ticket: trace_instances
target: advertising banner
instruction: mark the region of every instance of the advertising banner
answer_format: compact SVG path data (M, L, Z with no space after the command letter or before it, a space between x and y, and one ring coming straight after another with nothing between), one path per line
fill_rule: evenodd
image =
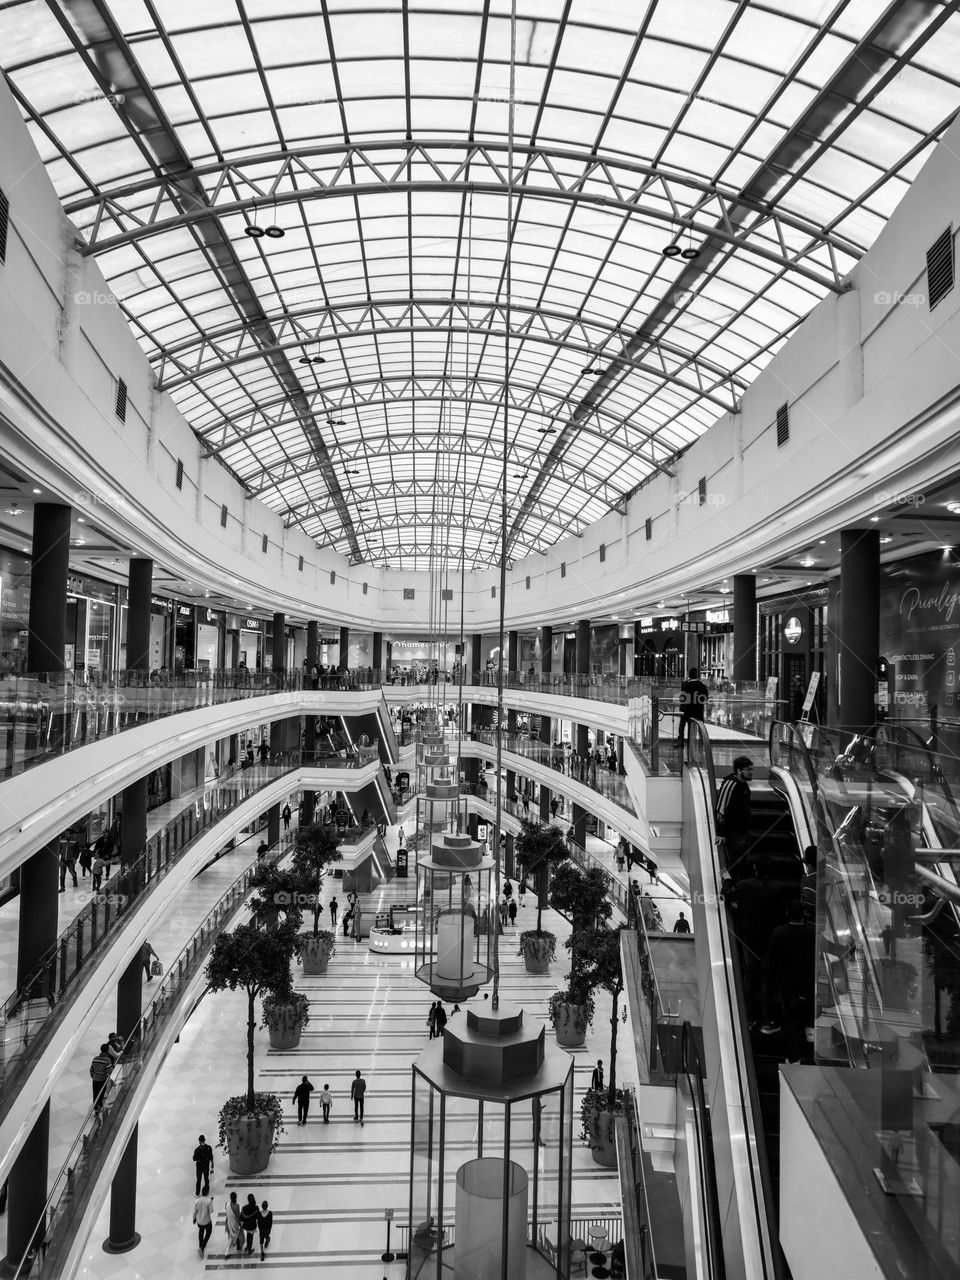
M958 708L957 668L960 657L960 568L950 554L935 553L890 566L885 570L881 604L880 651L889 664L893 679L889 694L891 711L925 715L933 705L949 717L956 716Z

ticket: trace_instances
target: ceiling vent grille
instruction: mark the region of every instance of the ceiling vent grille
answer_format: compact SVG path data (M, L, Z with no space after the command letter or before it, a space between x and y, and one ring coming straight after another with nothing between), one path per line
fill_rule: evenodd
M441 597L442 601L453 602L453 588L444 588L441 592Z
M220 521L221 527L226 528L228 523L228 508L226 504L222 504L220 512Z
M707 501L707 482L706 477L701 477L698 482L698 495L699 505L704 506Z
M116 396L115 401L115 413L120 422L125 422L127 407L127 385L124 379L120 378L117 382Z
M0 189L0 263L6 262L6 254L9 223L9 200L6 194Z
M415 588L403 588L403 600L411 600L415 599Z
M776 430L777 446L781 447L789 441L790 437L789 410L786 403L778 407L776 414Z
M329 580L331 586L336 584L336 572L331 570Z
M605 544L600 544L599 549L599 558L601 563L605 562L606 556L606 548Z
M302 554L298 559L298 572L303 572L304 568L304 557Z
M653 522L651 517L647 517L645 520L645 541L652 541L652 530Z
M561 578L566 578L566 563L561 561L560 570L560 574Z
M368 593L368 583L363 581L362 588L362 593L365 597Z
M948 227L926 252L927 289L929 310L932 310L954 286L954 254L952 228Z
M182 490L183 486L184 472L184 465L182 461L178 459L176 467L176 486L178 490Z
M265 532L262 537L262 541L261 546L263 554L266 554L268 550L268 536Z

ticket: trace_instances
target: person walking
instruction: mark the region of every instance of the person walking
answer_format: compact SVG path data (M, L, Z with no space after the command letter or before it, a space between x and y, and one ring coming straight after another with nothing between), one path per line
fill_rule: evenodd
M266 739L261 739L257 752L259 756L261 765L266 765L269 760L270 752L269 745Z
M517 903L512 897L507 904L507 909L509 917L509 921L511 926L515 925L517 916Z
M107 865L103 860L99 853L94 859L92 865L92 888L94 892L99 892L101 888L103 877L107 869Z
M733 761L732 772L721 781L715 813L716 834L726 842L726 870L733 875L736 864L743 856L747 849L751 811L750 782L753 776L753 762L748 756L738 756Z
M78 887L78 880L76 872L76 845L74 841L65 837L60 840L59 870L60 878L59 893L65 892L66 877L68 873L72 876L73 887Z
M240 1227L245 1239L246 1246L244 1252L248 1257L253 1251L253 1237L258 1228L259 1218L259 1209L254 1194L249 1192L246 1203L240 1209Z
M207 1142L205 1137L202 1133L198 1138L198 1144L194 1150L192 1158L196 1168L196 1184L195 1195L200 1196L202 1183L202 1195L209 1195L210 1177L214 1163L214 1154L211 1146Z
M681 750L685 740L687 724L692 721L703 723L705 716L705 709L709 696L709 690L700 678L699 668L693 667L689 669L687 680L681 683L678 700L680 710L679 723L676 744L676 749Z
M398 829L398 850L403 850L405 847L405 834L403 825L401 824Z
M367 1084L358 1069L351 1084L350 1097L354 1104L354 1123L359 1122L362 1128L364 1124L364 1107L365 1095Z
M691 927L689 922L686 918L684 913L681 909L678 918L673 927L673 932L680 934L691 934Z
M202 1258L213 1229L213 1199L209 1194L208 1190L204 1190L201 1194L198 1190L192 1216L192 1220L198 1229L198 1254Z
M270 1243L273 1221L273 1212L269 1208L268 1202L264 1200L261 1205L258 1215L258 1226L260 1250L260 1260L264 1262L266 1249Z
M602 1060L598 1060L593 1070L591 1078L590 1090L601 1090L605 1087L604 1082L604 1070Z
M550 803L551 814L553 819L557 819L560 803L558 797L552 796Z
M328 1082L320 1092L319 1099L322 1110L323 1122L325 1124L329 1123L329 1117L332 1104L332 1094Z
M93 1103L95 1110L99 1113L102 1108L104 1096L114 1064L113 1058L109 1051L110 1047L108 1043L102 1043L98 1054L92 1060L89 1073L92 1081Z
M292 811L289 803L286 803L281 813L285 831L289 830L292 817Z
M307 1124L310 1099L310 1095L314 1091L314 1087L306 1075L303 1075L300 1083L294 1091L292 1101L297 1104L298 1115L297 1125Z
M429 1030L429 1034L428 1038L432 1040L437 1034L436 1022L437 1008L437 1002L434 1002L431 1006L428 1014L427 1023Z
M337 898L332 898L329 905L329 909L332 927L335 932L337 924L338 903Z
M231 1190L225 1210L225 1220L224 1225L227 1241L225 1256L229 1254L232 1247L236 1247L238 1252L242 1250L243 1240L241 1229L241 1214L236 1192Z
M447 1020L447 1016L442 1003L438 1001L436 1010L435 1023L437 1037L442 1037L443 1035Z
M155 960L159 963L159 957L148 941L145 941L140 950L140 959L144 972L145 980L149 982L156 976L153 972L153 961Z

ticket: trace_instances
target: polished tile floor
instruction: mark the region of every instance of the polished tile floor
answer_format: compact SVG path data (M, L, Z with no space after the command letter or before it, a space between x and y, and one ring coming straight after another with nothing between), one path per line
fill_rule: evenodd
M384 1208L392 1208L399 1223L408 1217L410 1064L427 1041L428 990L415 980L410 959L372 956L366 944L340 939L326 976L297 980L311 1002L311 1020L296 1051L271 1051L265 1031L257 1030L256 1087L281 1094L287 1114L287 1127L265 1173L243 1180L229 1175L225 1157L217 1150L212 1186L217 1219L206 1260L198 1258L195 1228L191 1224L194 1178L191 1154L199 1132L215 1139L217 1113L224 1098L243 1089L245 1068L245 996L228 993L205 997L170 1054L140 1121L137 1225L143 1240L136 1250L119 1258L102 1252L109 1225L109 1199L103 1205L78 1273L82 1280L157 1280L258 1267L298 1280L332 1267L345 1280L400 1280L404 1263L381 1264L385 1243ZM275 1214L272 1244L265 1261L224 1255L223 1207L230 1190L268 1200ZM529 978L516 954L515 934L536 923L532 899L501 943L501 999L522 1004L530 1015L541 1016L564 971L562 949L549 976ZM616 1175L593 1164L588 1150L575 1137L573 1185L574 1211L586 1215L619 1211L619 1185ZM597 1015L584 1048L575 1052L575 1088L578 1099L587 1085L595 1059L608 1057L609 1011L599 999ZM298 1128L290 1095L304 1072L318 1088L329 1082L335 1098L329 1126L312 1109L308 1125ZM358 1067L368 1081L365 1127L354 1125L348 1087ZM393 882L371 897L386 903L413 900L415 880ZM620 1080L637 1079L628 1027L619 1038ZM549 912L545 923L562 941L568 926ZM328 897L340 887L331 880ZM392 851L396 831L387 834Z

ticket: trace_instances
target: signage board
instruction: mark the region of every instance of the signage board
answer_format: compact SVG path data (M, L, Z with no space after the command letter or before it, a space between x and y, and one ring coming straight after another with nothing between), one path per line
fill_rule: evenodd
M799 618L795 615L791 615L786 620L783 626L783 637L787 644L792 645L798 644L802 637L803 633L803 627Z
M812 707L821 678L821 674L819 670L814 670L811 674L802 706L800 719L805 720L809 718L809 713Z
M406 849L398 849L395 855L395 862L396 876L399 880L408 878L408 854Z

